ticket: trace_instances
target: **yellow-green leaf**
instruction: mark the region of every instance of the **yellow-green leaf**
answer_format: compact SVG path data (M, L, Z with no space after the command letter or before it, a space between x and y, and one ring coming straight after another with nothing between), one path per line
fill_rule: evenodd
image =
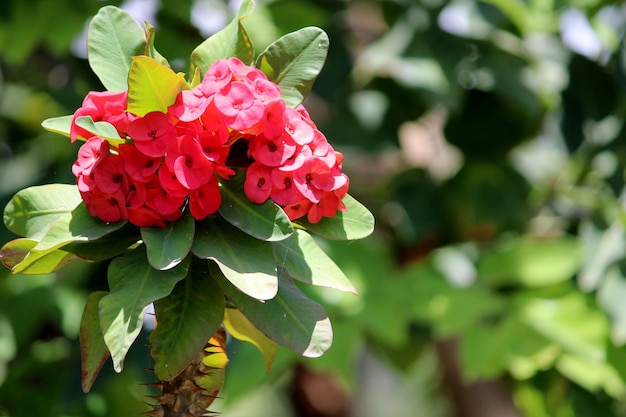
M127 110L131 113L141 116L153 111L167 112L167 108L174 103L177 95L188 86L182 73L176 73L168 67L147 56L133 56L129 72L128 81L128 87Z
M270 371L277 352L277 344L267 337L258 329L237 309L227 308L224 315L224 325L228 332L236 339L250 343L256 347L260 352L265 362L266 372Z

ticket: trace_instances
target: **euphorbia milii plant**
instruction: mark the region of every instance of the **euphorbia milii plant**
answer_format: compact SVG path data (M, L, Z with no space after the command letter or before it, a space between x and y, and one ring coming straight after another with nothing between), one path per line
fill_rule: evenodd
M204 416L221 386L227 358L225 333L254 343L261 351L269 370L278 344L310 358L323 354L333 342L330 322L322 307L302 293L294 281L357 293L347 277L318 246L311 233L327 239L359 239L371 234L375 222L369 211L348 194L349 179L342 171L343 155L332 147L302 104L324 62L329 38L320 28L308 27L281 37L256 56L242 21L254 10L253 0L245 0L233 22L198 46L191 55L189 75L174 72L155 48L155 30L148 22L142 29L128 14L112 6L103 7L90 23L88 38L89 62L105 90L89 92L74 114L43 121L44 128L81 142L72 170L76 184L53 184L28 188L17 193L4 210L5 226L20 237L4 245L0 251L0 261L15 273L38 274L56 271L76 259L108 262L109 291L93 292L86 301L80 332L84 391L88 392L104 363L111 357L114 369L120 373L128 350L140 332L148 305L154 304L157 326L149 338L159 394L151 412L158 416Z

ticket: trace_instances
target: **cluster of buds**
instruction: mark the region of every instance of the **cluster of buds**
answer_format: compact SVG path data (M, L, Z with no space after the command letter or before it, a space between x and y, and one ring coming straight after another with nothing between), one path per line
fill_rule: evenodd
M183 90L165 113L154 111L140 117L127 112L127 92L90 92L73 116L70 134L71 141L81 136L86 140L73 167L79 190L90 214L108 222L127 220L136 225L165 227L165 222L177 220L187 207L194 219L202 219L218 210L222 201L218 177L227 180L235 173L234 166L246 170L244 193L250 201L261 204L269 198L281 206L292 220L305 216L312 224L346 209L341 200L348 191L348 178L341 171L343 155L335 151L316 127L303 107L292 109L281 98L281 89L256 68L246 65L236 58L216 61L207 71L201 83L191 89ZM114 126L124 143L115 145L79 126L75 121L82 116L90 116L94 122L105 121Z

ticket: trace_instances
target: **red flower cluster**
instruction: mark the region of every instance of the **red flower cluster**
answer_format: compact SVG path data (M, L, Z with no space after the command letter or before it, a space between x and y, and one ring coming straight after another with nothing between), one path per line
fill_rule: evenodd
M202 82L192 89L182 91L166 113L151 112L139 117L126 111L126 92L90 92L74 115L69 136L73 142L78 137L88 139L79 151L78 158L73 167L79 190L91 215L110 222L127 219L135 225L164 227L166 221L173 221L181 216L183 208L187 206L194 218L202 219L218 210L221 200L217 176L226 179L235 172L225 165L233 143L245 140L249 162L246 168L245 193L252 202L261 203L270 198L282 207L292 220L306 215L310 222L318 222L323 216L332 217L337 211L346 209L341 201L348 188L348 178L340 172L343 156L334 150L301 106L295 110L286 106L280 95L280 88L269 80L260 70L246 65L236 58L216 61L208 70ZM116 147L100 137L93 135L75 123L79 116L90 116L95 121L108 121L127 142Z

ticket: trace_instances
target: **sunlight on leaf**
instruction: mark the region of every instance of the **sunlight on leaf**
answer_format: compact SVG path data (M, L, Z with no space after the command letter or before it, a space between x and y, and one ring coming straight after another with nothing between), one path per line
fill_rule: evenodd
M274 255L279 269L285 268L291 278L313 285L330 287L343 291L351 292L357 294L356 290L342 271L326 253L319 247L315 241L306 231L298 230L288 239L273 243Z
M301 103L310 91L325 62L329 45L328 35L322 29L315 27L307 27L283 36L272 44L257 58L256 66L268 76L269 80L274 82L281 87L282 97L288 106L295 107Z
M135 20L126 12L114 6L105 6L97 13L91 21L88 32L88 50L89 64L106 89L110 91L127 91L127 80L133 56L141 55L145 49L146 42L143 30Z
M322 237L333 240L352 240L365 238L373 232L375 220L373 216L368 209L347 193L343 200L348 209L347 212L338 212L332 217L323 217L319 223L310 223L304 218L298 219L294 222L301 225L309 231Z
M261 331L269 338L280 345L307 357L319 357L332 345L332 328L327 314L322 306L306 297L289 277L280 277L278 294L272 299L262 302L250 297L239 291L214 267L210 270L212 275L216 279L228 297L247 318Z
M196 234L192 249L193 254L202 259L210 259L216 262L224 275L241 291L259 300L266 300L274 297L278 289L278 279L276 273L276 267L273 257L271 244L251 237L223 220L212 219L212 221L203 223Z
M151 267L147 260L144 247L139 247L128 254L114 259L108 267L108 277L110 293L101 299L99 304L100 314L100 325L107 346L111 354L115 371L121 373L124 359L129 349L141 330L144 315L148 305L170 294L176 283L181 280L188 274L189 262L184 262L167 271L159 271Z
M188 87L183 73L174 73L169 67L165 66L154 59L146 56L134 56L129 70L128 79L128 102L127 111L142 117L147 113L154 111L158 111L166 114L168 107L174 103L178 94Z
M60 134L64 136L69 137L70 133L71 122L73 118L73 115L68 115L59 117L49 118L43 121L41 125L45 129L51 132Z
M91 116L81 116L76 119L76 125L86 130L96 136L98 136L106 140L112 145L116 147L125 142L125 139L121 138L116 128L110 122L102 121L94 122ZM88 138L78 137L87 141Z

